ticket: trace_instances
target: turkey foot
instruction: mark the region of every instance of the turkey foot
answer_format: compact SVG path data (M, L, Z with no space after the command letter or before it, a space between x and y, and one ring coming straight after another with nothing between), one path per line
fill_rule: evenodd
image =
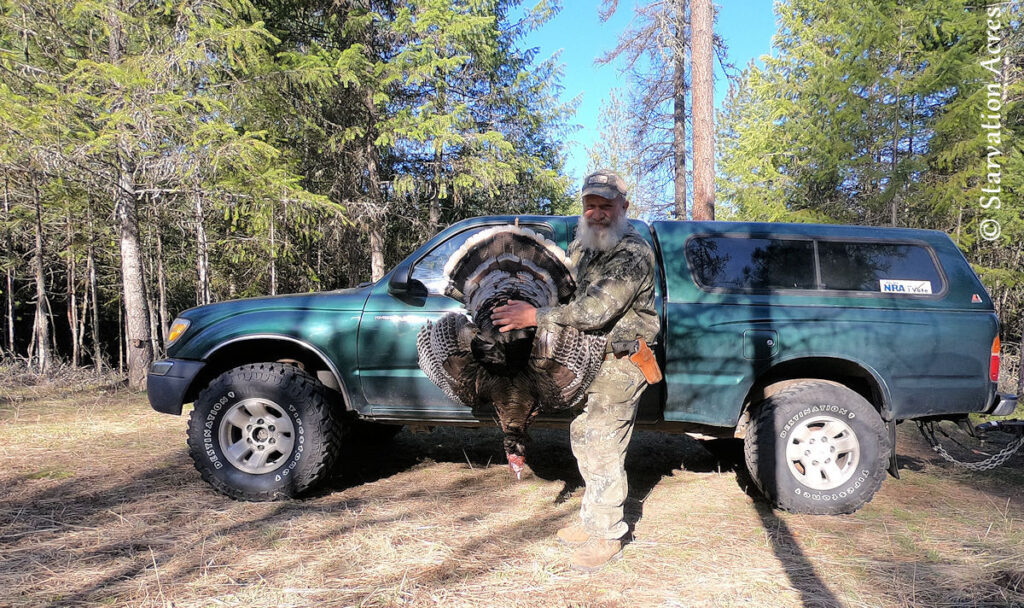
M511 472L515 475L517 480L522 480L524 473L529 474L530 470L525 461L525 457L517 454L507 453L508 462Z

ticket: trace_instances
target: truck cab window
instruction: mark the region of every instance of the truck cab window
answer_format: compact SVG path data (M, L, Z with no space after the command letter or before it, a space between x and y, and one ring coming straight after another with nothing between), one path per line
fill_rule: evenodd
M927 293L939 293L943 287L943 282L935 261L925 246L913 244L867 243L819 241L818 245L821 273L822 289L833 290L879 292L881 282L888 280L928 282Z
M808 240L766 238L699 237L690 240L686 247L687 258L698 282L702 287L746 291L759 291L789 289L812 290L816 288L813 241Z

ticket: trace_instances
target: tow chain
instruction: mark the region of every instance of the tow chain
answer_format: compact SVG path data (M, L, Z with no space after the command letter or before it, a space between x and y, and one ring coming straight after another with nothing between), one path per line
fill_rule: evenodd
M993 469L1003 464L1024 445L1024 434L1008 444L1002 450L986 459L978 462L965 462L954 457L940 444L935 436L935 422L918 422L919 429L934 451L944 459L954 464L973 471L984 471ZM939 430L948 437L946 432Z

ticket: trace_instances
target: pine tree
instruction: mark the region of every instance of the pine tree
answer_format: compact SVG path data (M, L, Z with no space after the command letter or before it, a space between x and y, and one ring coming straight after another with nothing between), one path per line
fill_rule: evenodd
M627 184L630 217L649 219L670 216L674 208L674 201L664 201L660 185L645 172L642 156L638 151L634 132L630 129L626 104L618 92L614 91L603 104L600 113L599 136L588 150L588 172L603 168L611 169L623 177Z
M693 0L691 7L692 35L691 70L692 75L694 176L693 215L694 220L715 220L714 142L713 34L714 11L710 0Z
M373 0L278 2L274 0L189 0L171 5L110 0L56 0L44 3L0 3L0 167L5 181L0 239L13 244L2 251L5 351L40 354L57 336L55 318L71 361L103 367L105 352L127 363L131 386L140 386L150 359L162 348L162 332L174 311L228 297L343 287L382 274L386 267L448 222L478 213L564 212L570 200L559 140L572 107L556 101L557 60L536 63L534 52L520 49L522 36L556 10L545 2L512 20L513 0L420 1L402 4Z
M3 117L5 129L30 141L34 157L47 159L46 171L35 170L33 179L66 180L85 192L106 193L109 198L97 202L116 218L130 385L141 388L153 351L153 324L149 309L152 276L147 278L142 223L149 214L144 212L155 196L182 197L199 190L226 204L235 198L295 196L304 200L316 200L302 192L273 147L258 133L239 132L233 98L246 78L272 69L267 47L272 38L257 20L253 7L245 2L185 2L171 8L112 0L104 2L57 2L41 8L30 4L5 5L2 16L8 52L3 55L5 101L10 103ZM201 163L204 152L217 150L213 162Z
M630 121L638 147L642 151L641 162L645 176L644 181L657 181L664 187L671 184L673 193L673 218L687 220L687 180L686 93L688 86L685 69L685 54L689 46L686 15L687 0L672 0L668 2L652 2L636 6L634 24L621 34L617 46L599 59L598 64L606 64L622 58L625 62L624 72L628 73L633 84L630 102ZM605 22L616 12L619 0L605 0L600 15Z

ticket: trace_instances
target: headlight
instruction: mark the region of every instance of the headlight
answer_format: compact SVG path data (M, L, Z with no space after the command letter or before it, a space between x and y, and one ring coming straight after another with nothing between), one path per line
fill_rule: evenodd
M181 337L190 325L190 321L185 319L177 318L173 322L168 333L167 346L171 345Z

